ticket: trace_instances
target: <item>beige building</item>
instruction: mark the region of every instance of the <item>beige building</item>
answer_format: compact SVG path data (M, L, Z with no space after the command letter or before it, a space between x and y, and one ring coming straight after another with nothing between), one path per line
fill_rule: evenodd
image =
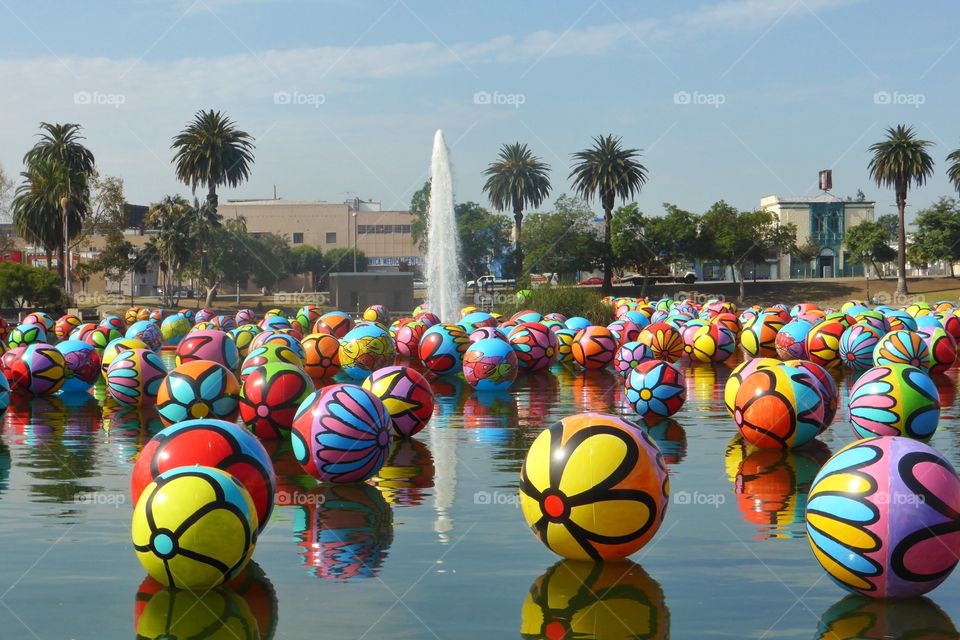
M825 193L820 195L808 197L785 197L774 195L761 197L760 208L773 213L781 224L793 223L797 229L797 244L802 246L809 240L818 247L818 256L808 264L788 255L779 255L770 266L770 278L790 278L807 277L826 278L863 275L862 264L851 264L849 255L844 244L847 230L865 221L873 221L875 202L859 197L855 200L843 199Z
M226 219L243 217L250 233L271 233L284 237L291 246L303 244L317 246L325 252L336 248L357 248L368 257L370 270L397 271L402 262L414 268L423 265L425 259L411 238L412 215L406 211L382 211L379 204L355 199L340 203L277 200L230 201L220 204L218 211Z

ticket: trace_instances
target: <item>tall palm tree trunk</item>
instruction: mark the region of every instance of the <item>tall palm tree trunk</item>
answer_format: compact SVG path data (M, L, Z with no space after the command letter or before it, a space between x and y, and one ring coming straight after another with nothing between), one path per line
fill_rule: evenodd
M218 208L218 196L216 190L216 184L211 183L208 189L208 193L206 198L207 204L211 207L214 212L216 212Z
M611 238L612 212L612 208L604 208L604 240L603 269L604 273L601 291L605 295L610 293L612 289L612 255Z
M514 278L519 280L523 271L523 263L524 259L521 241L521 237L523 214L522 209L514 208L515 234L515 269Z
M906 266L906 239L905 222L906 190L897 189L898 225L898 278L896 291L897 295L907 295Z

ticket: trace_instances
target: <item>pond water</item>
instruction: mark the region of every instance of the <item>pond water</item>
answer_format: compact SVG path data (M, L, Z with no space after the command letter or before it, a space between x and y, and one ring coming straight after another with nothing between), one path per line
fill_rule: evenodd
M632 415L613 372L587 373L562 367L521 379L509 393L479 396L457 378L433 383L438 401L433 421L414 441L400 442L377 480L368 485L321 488L300 470L288 447L271 447L279 482L278 505L259 542L252 567L229 590L218 589L201 596L164 590L146 579L130 544L129 476L137 451L161 425L151 413L102 416L102 394L16 400L5 413L0 448L0 625L4 638L128 638L137 637L200 638L577 638L825 638L958 637L950 617L960 621L960 583L956 575L924 599L884 605L853 597L834 585L814 560L803 533L804 496L818 468L831 453L855 438L841 407L837 421L816 446L793 452L746 451L722 402L722 390L734 361L718 367L684 365L689 396L676 418L649 427L670 465L673 497L659 534L627 564L598 565L560 562L526 528L516 500L519 470L528 445L542 428L567 415L588 411ZM956 376L939 382L944 408L940 429L931 443L957 465L960 461L955 404ZM849 380L840 381L845 405ZM883 636L883 627L901 630Z

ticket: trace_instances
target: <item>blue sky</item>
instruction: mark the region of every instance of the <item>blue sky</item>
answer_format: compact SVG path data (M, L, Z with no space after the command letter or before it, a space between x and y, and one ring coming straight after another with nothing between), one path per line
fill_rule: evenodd
M270 197L275 184L281 198L338 201L354 195L382 201L385 207L404 208L427 175L433 131L442 127L451 147L457 200L482 200L482 171L502 143L523 140L551 165L555 196L569 190L570 155L599 134L616 133L628 146L641 148L651 177L638 200L646 212L657 212L665 200L699 212L721 197L741 208L755 208L762 194L814 195L818 169L833 168L835 194L852 195L860 188L878 201L878 213L892 212L893 195L868 183L868 146L882 136L884 127L906 121L933 142L938 175L910 197L913 212L952 190L944 176L944 156L960 145L956 84L960 67L959 5L950 0L906 4L892 0L728 0L723 2L537 1L440 2L409 0L99 0L95 2L0 0L0 165L15 174L41 120L80 122L103 173L124 178L129 201L147 203L170 193L188 193L172 176L169 141L198 108L221 108L257 138L257 160L250 183L222 193L223 198Z

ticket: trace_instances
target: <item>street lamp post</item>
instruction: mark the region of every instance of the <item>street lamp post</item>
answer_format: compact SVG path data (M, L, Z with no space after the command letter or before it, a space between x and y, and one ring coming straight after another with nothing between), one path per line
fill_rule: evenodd
M136 254L130 252L127 257L131 264L130 267L130 303L131 307L134 306L134 283L136 268L135 266Z
M357 212L352 212L353 222L353 236L354 240L353 257L353 272L356 273L357 271L357 259L358 245L357 222Z
M870 292L870 273L869 266L867 263L871 261L872 257L872 252L868 250L864 254L865 261L864 264L864 268L866 276L866 294L867 302L869 305L871 301Z

